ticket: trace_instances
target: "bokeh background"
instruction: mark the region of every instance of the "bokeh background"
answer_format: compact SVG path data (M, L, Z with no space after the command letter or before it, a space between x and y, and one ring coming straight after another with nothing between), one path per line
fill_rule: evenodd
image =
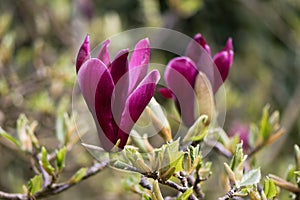
M233 67L225 84L227 98L227 113L224 129L229 132L233 123L243 123L247 125L253 122L258 122L262 109L268 102L271 106L271 110L279 110L281 114L281 121L287 132L280 141L260 153L260 163L264 176L270 172L283 176L290 162L293 162L293 144L300 144L300 121L299 117L300 99L300 0L294 0L180 0L72 0L0 0L0 126L11 133L15 133L16 120L21 113L25 113L30 119L37 120L39 124L37 134L42 144L54 149L58 143L55 133L56 116L62 111L71 112L72 92L75 80L75 61L78 49L85 35L90 34L92 48L107 38L128 29L148 26L169 28L191 36L199 32L204 36L214 53L222 49L228 37L233 37L235 56ZM126 191L126 174L115 170L107 169L101 173L87 180L70 190L50 199L139 199L138 195ZM0 190L8 192L22 192L22 187L33 174L28 158L20 152L14 150L0 138ZM92 158L79 143L67 156L67 172L65 176L71 175L81 166L87 166L92 163ZM214 199L215 195L224 193L222 185L213 178L207 187L207 199ZM222 172L222 160L215 158L215 165L221 165L214 168L213 176L218 177ZM167 63L169 57L162 52L161 63Z

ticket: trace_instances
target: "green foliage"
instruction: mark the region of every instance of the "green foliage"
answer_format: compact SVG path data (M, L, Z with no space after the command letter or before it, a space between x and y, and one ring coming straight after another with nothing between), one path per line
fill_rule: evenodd
M264 182L264 187L263 189L265 190L263 190L267 198L270 199L274 198L277 194L278 193L276 187L276 186L273 180L272 180L267 177L267 178Z
M259 126L260 132L261 137L262 135L263 140L266 140L269 136L271 132L271 124L269 120L269 112L270 106L268 105L266 105L263 109L262 117L260 123L260 128Z
M48 155L47 151L45 147L42 147L41 152L41 159L40 161L42 166L49 175L54 175L55 170L53 166L50 163L48 159Z
M203 140L207 134L208 128L207 126L208 118L206 115L203 115L199 117L189 129L183 140L183 142L188 142L193 141L198 142Z
M37 122L35 121L31 123L29 123L29 121L25 115L23 114L21 114L18 119L17 122L17 129L18 137L20 141L21 145L21 149L25 151L31 152L33 149L33 145L35 148L39 148L39 143L35 135L34 136L34 131L37 125Z
M65 122L64 113L59 112L57 115L56 120L56 127L55 125L56 131L56 136L61 143L64 144L65 144L66 140L67 133L66 126Z
M187 190L178 197L177 196L176 200L188 200L190 196L193 192L193 188L190 188Z
M239 184L240 187L251 185L254 185L260 182L261 177L261 173L260 168L256 169L253 169L244 174L243 174L241 182Z
M41 174L39 175L37 175L30 179L30 180L27 185L28 185L27 187L30 194L33 195L42 189L43 179Z
M242 143L238 143L240 144L237 144L236 149L230 163L230 167L234 172L236 169L240 169L241 164L243 167L243 163L245 159L243 152L242 145Z
M163 200L163 197L160 190L158 181L156 180L154 181L153 182L153 186L152 199L155 200Z
M71 148L78 141L72 117L66 113L70 113L72 91L75 74L74 69L75 57L83 35L87 32L95 36L92 43L96 44L113 35L129 28L149 26L162 26L172 28L191 36L200 31L205 36L213 52L221 46L228 37L232 37L234 42L235 59L226 88L228 113L224 127L225 131L229 130L231 122L237 119L246 122L250 120L258 121L262 106L268 101L275 108L283 112L283 116L288 116L281 120L286 124L289 131L280 156L275 157L271 164L265 163L261 171L265 173L276 166L276 173L283 175L281 169L289 166L286 181L297 188L299 184L300 156L299 147L295 147L296 163L289 163L291 144L299 140L299 124L297 106L294 102L300 102L297 94L298 80L295 76L299 73L299 43L300 25L299 14L300 4L296 1L244 1L230 2L218 0L206 1L191 0L145 1L75 1L63 0L47 1L32 0L34 1L2 1L0 8L0 125L1 160L0 169L7 171L0 182L0 188L6 188L10 191L18 190L17 184L27 182L18 173L31 174L32 170L26 162L15 165L16 160L42 151L41 146L46 145L49 152L44 158L53 169L51 163L56 163L54 175L64 168L65 152L61 147L65 146L72 152L68 158L73 162L70 167L75 168L84 161L92 159L88 154L80 152L80 159L78 155L80 148ZM176 154L175 150L158 149L149 157L131 150L125 153L131 158L117 158L116 166L125 169L135 169L142 172L149 172L148 166L151 172L156 172L164 166L160 174L164 181L175 178L170 175L174 172L187 171L191 174L198 166L202 171L210 171L209 161L203 161L199 146L188 147L182 156L181 143ZM277 146L268 149L264 148L278 128L278 112L270 113L268 106L264 108L260 122L252 126L250 148L245 154L262 146L265 156L281 147ZM107 195L106 182L86 183L91 190L86 192L80 188L57 198L62 199L83 198L97 191L99 199L104 199ZM224 133L228 137L220 141L229 156L234 153L239 140L237 136L230 138ZM243 156L234 155L233 166L227 164L227 172L235 177L236 172L241 172ZM250 155L247 161L251 170L260 165L260 159ZM115 187L115 199L126 199L128 194L121 191L116 180ZM167 65L168 57L160 51L158 56L150 58ZM206 133L203 128L199 131L195 131L196 136L189 141L202 141ZM218 191L206 194L208 199L216 199L217 195L228 192L217 187ZM59 105L63 98L67 99L66 107L59 112ZM157 95L159 102L168 108L168 102ZM16 130L14 125L19 113L27 113L19 118ZM53 135L54 126L60 144L56 146L57 142ZM85 12L89 2L92 2L92 11ZM119 176L111 173L108 177L119 180ZM28 119L38 119L39 125L36 130L37 123ZM249 193L258 193L255 188L251 188ZM176 130L176 123L172 120L172 129ZM143 198L150 199L149 194L142 194ZM167 109L168 117L174 114ZM148 153L150 149L144 148L144 152ZM178 159L170 158L174 154ZM286 199L288 195L278 198ZM151 51L151 55L155 55L155 51ZM33 169L39 168L38 164ZM130 194L130 200L134 197ZM283 194L288 193L281 190Z
M287 169L287 173L286 180L288 181L292 181L294 179L296 167L297 166L293 165L290 164Z
M159 170L159 175L163 180L167 180L176 172L183 170L184 152L180 151L179 146L179 139L171 143L163 145L161 148L154 149L154 153L141 153L135 148L131 146L126 146L124 150L124 154L121 155L113 158L114 163L113 165L118 168L125 169L135 169L141 173L153 173ZM112 154L111 157L112 159Z
M12 136L6 132L0 127L0 135L17 146L20 147L21 147L21 143L16 139Z
M66 149L65 145L63 148L57 151L56 152L56 165L58 172L61 172L65 166Z
M86 174L88 169L89 168L82 168L80 169L70 178L68 182L72 184L74 184L82 180Z

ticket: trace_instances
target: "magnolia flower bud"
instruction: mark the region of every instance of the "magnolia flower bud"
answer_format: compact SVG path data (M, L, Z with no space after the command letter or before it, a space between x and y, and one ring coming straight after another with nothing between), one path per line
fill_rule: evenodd
M196 96L195 107L196 107L195 112L195 116L198 116L205 115L208 117L206 121L206 125L208 125L211 121L212 120L215 108L214 100L214 96L212 88L210 82L205 74L201 72L200 71L196 77L195 84L194 88Z

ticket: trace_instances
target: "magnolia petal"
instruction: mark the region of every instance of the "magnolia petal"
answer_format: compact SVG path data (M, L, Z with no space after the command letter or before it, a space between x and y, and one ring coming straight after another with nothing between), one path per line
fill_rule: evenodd
M234 52L233 51L232 39L230 37L227 41L225 46L223 50L215 55L214 57L214 61L222 78L223 81L225 81L229 73L230 68L233 63Z
M168 87L176 97L176 101L175 102L178 109L181 115L183 121L186 126L191 126L195 120L194 115L194 100L195 96L194 89L195 79L198 72L194 63L192 60L186 57L179 57L171 60L168 64L165 71L165 80Z
M113 95L111 107L113 115L114 120L116 123L115 127L119 127L116 125L120 124L121 116L122 118L122 111L124 110L125 104L128 94L129 78L128 65L128 61L127 57L128 57L129 52L126 48L126 50L121 50L117 55L113 62L111 64L111 74L114 81L115 86L114 95Z
M128 49L124 49L124 50L119 51L117 55L111 64L111 67L110 72L114 82L115 85L121 77L126 73L128 72L128 60L127 58L129 53Z
M196 64L197 63L201 60L201 57L203 57L202 53L203 54L205 51L205 55L204 56L211 57L211 53L210 48L206 43L206 40L202 37L203 36L199 33L195 35L193 39L188 45L187 49L186 50L186 56L193 60Z
M98 59L92 58L84 63L81 67L78 73L78 83L82 94L91 112L95 112L95 106L94 108L95 102L95 94L98 83L100 79L100 78L106 69L105 65L100 61Z
M228 39L225 46L223 50L227 51L232 50L233 50L232 38L228 38Z
M98 57L107 67L110 65L110 55L108 47L109 47L110 41L111 40L106 40L101 47L99 52Z
M158 90L160 94L164 97L168 99L173 99L174 97L174 96L171 90L167 88L159 88Z
M113 131L112 123L111 110L110 111L111 94L114 86L108 70L104 64L99 59L93 58L84 63L81 67L78 74L78 82L83 96L94 118L98 132L99 137L103 147L106 150L110 150L114 144L116 136Z
M150 47L149 40L150 39L146 38L141 40L136 44L129 65L130 75L130 79L129 92L133 90L138 84L146 75L148 70L148 66L150 58Z
M233 62L233 51L231 50L227 51L222 51L218 53L214 56L214 62L216 65L219 72L221 76L223 81L225 81L229 73L230 68Z
M205 38L199 33L194 36L194 40L206 50L209 55L211 55L211 51L209 46L206 42Z
M98 82L94 98L95 98L95 109L97 118L100 126L100 131L98 128L98 134L102 145L105 150L110 150L114 145L117 142L116 137L116 132L113 130L115 129L112 114L111 107L111 103L112 95L114 88L114 84L111 76L108 69L105 66L105 69L101 75Z
M91 56L90 55L89 37L89 35L86 35L85 39L82 45L81 46L77 56L76 63L76 70L77 74L82 65L86 60L90 59Z
M174 70L181 74L191 86L193 86L195 81L195 78L197 73L197 69L194 62L190 59L187 57L179 57L171 60L168 64L166 68L165 75L165 79L167 84L171 81L177 81L180 85L180 82L173 78L171 74L170 73L174 72Z
M135 123L138 119L143 111L150 101L154 94L155 89L158 81L160 77L159 73L157 70L153 70L147 75L137 87L130 95L127 100L125 108L122 114L122 119L120 125L120 130L119 130L117 138L121 140L120 145L119 143L119 148L123 148L125 146L130 132Z

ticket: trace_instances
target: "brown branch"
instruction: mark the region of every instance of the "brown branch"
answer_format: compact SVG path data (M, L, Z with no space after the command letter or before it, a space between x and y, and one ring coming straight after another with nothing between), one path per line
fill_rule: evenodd
M218 200L228 200L234 197L234 195L237 191L237 188L234 188L232 189L226 193L223 197L218 198Z
M270 144L271 144L280 138L285 132L286 131L282 128L281 128L278 130L273 134L265 141L256 146L248 155L248 159L254 155L264 147Z
M105 161L101 163L96 162L88 169L85 175L79 182L75 183L60 183L54 184L54 183L49 185L33 195L34 196L30 197L26 194L7 193L3 192L0 191L0 199L17 200L23 200L38 199L45 198L47 197L56 195L64 191L69 189L77 184L82 181L100 172L101 171L108 165L109 161Z
M27 195L15 193L9 193L1 192L0 190L0 199L4 199L17 200L25 200L29 199L27 197Z
M174 182L169 180L166 181L158 180L159 182L160 183L164 185L166 185L175 189L176 190L181 192L183 193L189 188L181 186Z
M36 193L34 196L36 198L44 198L46 197L55 195L60 193L76 185L78 183L61 183L57 184L53 184L49 187L48 187L41 191ZM87 170L86 175L82 178L80 182L96 174L102 170L107 166L109 162L107 161L105 161L101 163L96 162Z
M271 174L269 174L269 177L273 180L276 185L282 188L295 194L300 194L300 188L299 188L295 185L275 175Z

